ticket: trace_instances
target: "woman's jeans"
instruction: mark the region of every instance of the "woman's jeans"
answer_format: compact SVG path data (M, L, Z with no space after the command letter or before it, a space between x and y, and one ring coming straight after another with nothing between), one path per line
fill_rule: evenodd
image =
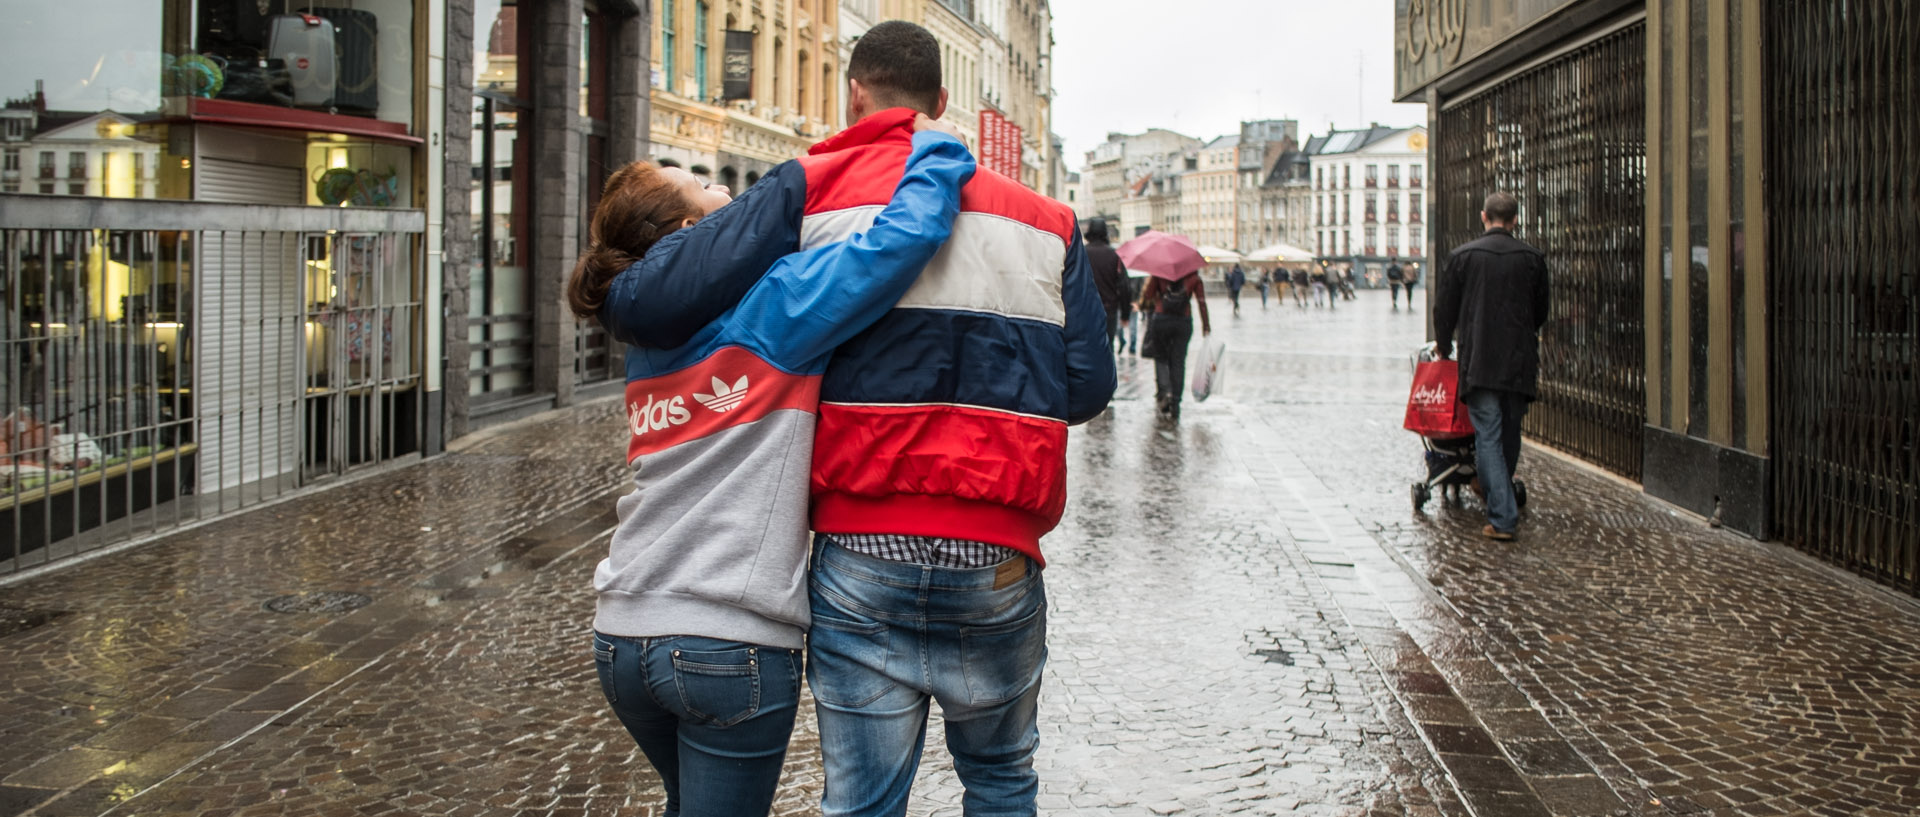
M1476 471L1486 495L1490 523L1498 531L1512 533L1517 526L1518 508L1512 482L1521 449L1523 419L1528 409L1526 396L1517 392L1480 388L1467 391L1463 397L1475 429L1475 459Z
M594 633L593 653L603 692L613 710L662 778L668 801L664 813L670 817L753 817L769 813L795 721L802 667L801 651L692 636L633 638Z
M1032 762L1039 741L1036 706L1045 658L1046 603L1039 568L1022 555L994 568L959 569L888 560L849 551L820 536L815 548L809 588L813 625L809 638L808 681L815 699L825 773L824 817L895 817L903 815L924 744L931 699L939 701L955 772L966 789L962 807L967 817L1034 816L1039 779Z

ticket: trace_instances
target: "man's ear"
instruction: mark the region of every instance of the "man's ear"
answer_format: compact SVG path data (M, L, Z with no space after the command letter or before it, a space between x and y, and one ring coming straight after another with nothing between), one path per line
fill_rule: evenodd
M938 102L935 109L931 114L931 118L936 119L940 119L944 114L947 108L948 102L948 92L946 88L942 87L939 93Z
M848 126L853 124L867 115L871 104L868 92L857 80L849 78L848 84L846 110Z

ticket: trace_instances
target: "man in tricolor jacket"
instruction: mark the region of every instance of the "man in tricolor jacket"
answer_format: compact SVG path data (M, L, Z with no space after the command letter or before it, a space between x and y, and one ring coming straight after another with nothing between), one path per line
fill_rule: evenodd
M826 773L824 815L902 815L923 745L930 700L939 700L968 815L1035 814L1036 701L1046 653L1042 539L1064 513L1066 428L1099 415L1117 382L1101 305L1071 209L998 174L980 171L964 189L951 237L893 310L834 352L823 378L811 482L811 520L816 536L810 582L809 682L816 700ZM848 63L847 129L772 171L733 203L662 241L614 282L604 314L622 316L615 337L641 347L672 348L729 307L782 255L847 237L864 228L885 205L905 165L916 111L938 118L946 108L937 41L918 25L890 20L861 36Z

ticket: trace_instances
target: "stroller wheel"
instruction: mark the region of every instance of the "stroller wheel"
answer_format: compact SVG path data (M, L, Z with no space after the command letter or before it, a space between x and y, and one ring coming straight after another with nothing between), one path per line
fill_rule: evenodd
M1525 482L1518 480L1513 480L1513 491L1517 507L1526 507L1528 500L1528 496Z
M1419 512L1423 511L1425 505L1431 497L1431 491L1425 483L1414 483L1411 487L1411 495L1412 505L1415 512Z

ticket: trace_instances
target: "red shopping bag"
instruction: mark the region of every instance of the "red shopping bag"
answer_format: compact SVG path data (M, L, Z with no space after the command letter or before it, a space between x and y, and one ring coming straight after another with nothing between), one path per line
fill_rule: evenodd
M1431 438L1455 438L1473 435L1474 430L1465 405L1459 402L1458 365L1453 359L1443 359L1417 363L1404 423L1406 429Z

